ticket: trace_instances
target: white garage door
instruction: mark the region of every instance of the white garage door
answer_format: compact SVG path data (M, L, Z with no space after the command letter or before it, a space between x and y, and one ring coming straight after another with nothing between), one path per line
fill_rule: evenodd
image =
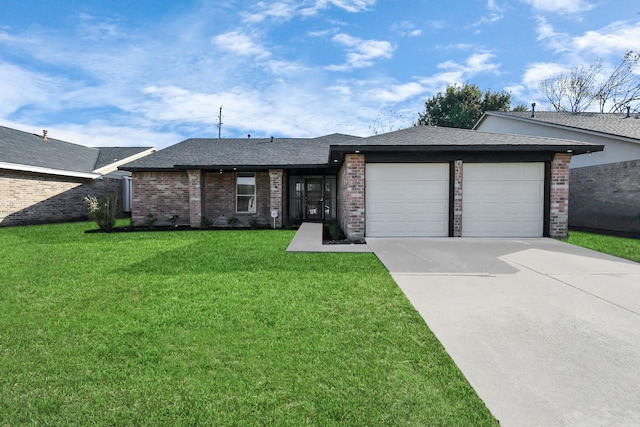
M463 190L462 235L466 237L539 237L543 236L544 206L544 163L485 163L479 164L465 163L463 167Z
M424 237L436 237L448 236L449 180L449 164L406 164L375 164L366 164L365 174L366 186L365 196L366 232L367 237L407 236Z

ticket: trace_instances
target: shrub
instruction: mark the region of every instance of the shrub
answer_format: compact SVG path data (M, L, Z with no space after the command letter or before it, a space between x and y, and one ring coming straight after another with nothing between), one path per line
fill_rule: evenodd
M153 228L154 224L157 222L157 218L153 213L149 213L148 215L147 213L146 219L144 222L144 226L148 228Z
M240 220L236 217L231 217L229 218L228 218L227 222L230 227L234 227L238 225L240 222Z
M201 219L200 227L203 229L207 229L212 227L212 223L210 219L205 216L202 216Z
M339 240L341 232L341 230L338 221L334 219L329 222L329 230L331 237L333 241Z
M118 211L118 198L116 193L111 193L101 202L94 196L86 196L84 200L88 204L89 214L89 218L95 221L101 230L109 233L113 228L115 224Z

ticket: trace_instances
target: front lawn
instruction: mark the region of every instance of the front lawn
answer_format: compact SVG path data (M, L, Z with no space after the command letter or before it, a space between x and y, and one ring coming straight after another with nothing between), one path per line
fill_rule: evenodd
M274 425L365 426L394 425L497 425L496 421L373 254L286 254L285 249L294 234L290 231L219 231L83 234L92 223L0 228L0 425Z
M569 243L627 259L640 262L640 239L619 237L590 233L574 231L570 231L569 236L565 241Z

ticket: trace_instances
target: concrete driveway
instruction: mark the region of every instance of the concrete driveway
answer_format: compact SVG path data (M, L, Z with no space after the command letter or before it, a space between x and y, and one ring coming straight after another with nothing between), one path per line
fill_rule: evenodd
M505 426L567 426L640 425L640 264L576 247L549 239L485 239L369 238L367 244L390 271L395 280L441 342L496 418Z

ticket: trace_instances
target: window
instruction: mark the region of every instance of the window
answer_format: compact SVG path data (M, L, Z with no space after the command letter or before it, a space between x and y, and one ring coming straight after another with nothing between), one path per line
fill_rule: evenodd
M237 180L236 192L237 196L237 207L236 211L239 213L256 213L256 182L255 173L237 173Z

